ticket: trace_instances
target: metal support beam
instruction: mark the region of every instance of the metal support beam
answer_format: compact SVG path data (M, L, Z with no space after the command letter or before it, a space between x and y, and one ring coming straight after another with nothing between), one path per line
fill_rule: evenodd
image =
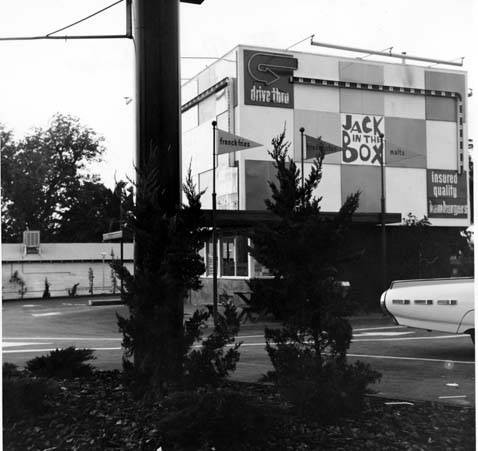
M409 55L405 53L395 54L397 53L378 51L369 49L365 49L347 46L343 46L334 44L319 42L315 42L312 37L310 44L316 46L336 49L354 52L363 53L370 55L377 55L396 58L400 58L402 60L410 60L426 62L437 64L440 64L456 66L463 66L464 57L461 57L461 62L448 61L423 57Z

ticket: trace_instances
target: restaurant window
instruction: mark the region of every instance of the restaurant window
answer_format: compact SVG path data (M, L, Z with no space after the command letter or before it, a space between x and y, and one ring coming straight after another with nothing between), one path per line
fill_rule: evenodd
M236 250L237 254L236 267L236 276L241 276L248 277L248 238L241 236L236 236Z
M239 236L225 235L220 238L220 275L224 277L248 277L248 261L247 242L247 238Z
M206 276L212 276L213 274L213 253L212 240L211 240L206 243L205 248L205 261L204 261L206 268Z
M235 276L235 258L234 237L221 237L221 276Z

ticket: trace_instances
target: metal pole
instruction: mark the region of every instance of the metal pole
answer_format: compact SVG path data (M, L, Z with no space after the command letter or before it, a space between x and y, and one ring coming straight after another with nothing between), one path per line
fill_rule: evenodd
M132 0L126 0L126 36L130 38L132 38Z
M124 262L124 239L122 234L120 244L120 254L121 264L121 268L123 268ZM120 276L120 293L122 297L123 295L123 284L124 286L123 278L123 274L121 271ZM123 231L123 227L121 227L122 232Z
M216 232L216 164L216 130L217 122L213 120L212 124L213 128L213 179L212 202L212 235L213 257L213 312L214 324L217 324L218 305L217 294L217 259Z
M302 127L300 128L301 138L301 182L302 190L304 187L304 131L305 131L304 127Z
M382 288L384 292L386 290L387 276L387 255L386 248L387 244L386 239L385 216L385 197L384 174L384 163L385 151L384 153L385 144L384 135L382 134L379 136L382 140L381 157L380 159L381 177L381 232L382 270Z
M121 266L122 270L120 274L120 292L121 298L123 295L123 277L124 255L123 251L124 245L124 231L123 210L123 196L121 191L119 200L120 204L120 224L119 222L121 234L120 248L120 252Z
M102 292L104 295L105 285L105 272L104 267L105 255L106 255L105 253L101 253L102 257Z
M378 55L383 56L403 59L405 55L389 52L385 52L367 49L358 48L354 47L337 45L328 43L318 42L314 42L312 37L310 44L316 46L324 47L355 52L364 53L371 55ZM406 55L406 59L427 62L438 64L450 65L455 66L463 66L463 61L464 57L461 57L461 62L446 61L442 60L422 57Z

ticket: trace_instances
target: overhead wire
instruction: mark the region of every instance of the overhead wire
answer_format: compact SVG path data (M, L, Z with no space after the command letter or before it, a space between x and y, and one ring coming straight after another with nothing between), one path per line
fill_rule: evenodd
M99 14L100 14L118 4L123 2L125 0L117 0L117 1L75 22L66 26L51 32L45 35L35 36L2 37L0 37L0 41L20 41L31 40L54 39L77 39L100 38L126 38L130 36L125 35L112 35L78 36L52 36L61 31L65 30L85 21Z
M123 2L125 0L119 0L102 9L95 12L71 24L54 31L47 34L46 36L48 37L61 31L65 30L85 21L109 9L118 4Z
M312 34L310 35L309 35L303 39L293 44L285 49L286 50L288 50L305 41L309 39L309 38L313 38L315 35L316 34Z

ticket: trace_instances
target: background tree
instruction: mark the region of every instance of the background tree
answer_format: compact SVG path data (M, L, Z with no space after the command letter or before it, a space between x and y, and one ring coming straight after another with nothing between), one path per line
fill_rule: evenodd
M78 119L69 115L56 114L51 120L48 129L37 128L31 134L15 142L10 132L0 125L0 135L2 143L1 162L2 188L2 233L4 242L21 242L23 231L27 228L40 231L42 241L80 242L101 240L101 234L110 229L112 221L120 219L120 206L122 201L132 203L132 195L128 190L125 182L119 182L113 191L109 189L99 182L98 176L88 174L87 169L92 162L100 161L104 149L102 145L103 138L99 137L93 130L82 125Z
M275 369L270 375L284 395L299 408L300 413L326 418L358 406L368 383L379 376L363 364L350 365L346 364L346 354L351 338L351 327L346 317L350 312L350 308L339 287L340 263L348 258L343 247L344 237L359 203L359 192L350 195L333 219L325 218L320 214L321 197L312 195L322 178L323 155L316 160L302 187L300 172L293 161L287 156L289 144L284 141L285 132L272 140L273 150L269 153L274 161L277 172L277 183L269 182L272 193L271 199L266 200L267 209L277 217L277 222L260 224L253 232L251 253L257 261L268 268L274 278L268 281L253 280L250 285L253 292L250 303L250 310L271 313L283 323L280 329L265 329L266 348Z
M131 211L133 203L133 188L123 181L117 182L115 189L111 190L102 184L84 180L74 192L69 209L63 213L59 227L55 235L55 240L61 242L96 242L102 240L102 234L108 231L119 230L127 215ZM132 239L131 235L127 235L126 239ZM120 220L123 215L123 221Z

